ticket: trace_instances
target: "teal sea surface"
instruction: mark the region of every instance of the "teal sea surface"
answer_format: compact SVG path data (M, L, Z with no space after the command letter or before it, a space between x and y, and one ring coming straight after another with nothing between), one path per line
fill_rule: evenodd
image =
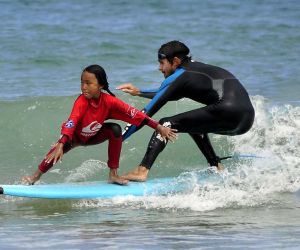
M185 42L190 48L193 59L228 69L241 81L249 93L256 112L255 122L251 130L244 135L232 137L211 135L212 142L219 156L236 155L231 159L224 161L225 170L221 182L215 183L199 181L199 177L207 170L208 166L204 158L188 135L180 134L176 143L170 143L156 161L148 178L175 177L191 185L189 192L180 192L162 196L156 195L140 197L119 197L111 199L76 200L54 200L19 198L0 196L0 249L187 249L299 249L300 241L300 76L300 2L296 0L209 1L185 0L148 1L128 0L98 1L94 0L78 1L1 0L0 5L0 115L0 184L18 184L23 175L31 174L60 134L61 123L67 119L74 101L80 92L80 76L83 68L94 63L102 65L106 70L111 89L119 98L141 109L148 103L149 99L127 96L114 88L122 83L131 82L140 87L159 86L164 76L158 71L157 51L161 44L175 39ZM76 182L107 180L107 143L92 147L77 148L65 155L62 163L57 164L41 179L41 183ZM119 173L124 173L138 165L144 154L152 132L151 128L144 128L124 142ZM195 108L199 105L187 99L169 103L153 117L157 119ZM119 122L123 128L126 123Z

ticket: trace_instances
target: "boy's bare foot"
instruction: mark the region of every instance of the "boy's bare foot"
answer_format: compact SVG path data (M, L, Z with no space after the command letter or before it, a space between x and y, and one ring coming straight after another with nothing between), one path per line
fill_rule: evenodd
M128 184L128 180L122 177L119 177L117 174L117 170L115 169L110 169L109 177L108 181L109 183L113 183L121 185L125 185Z
M147 176L149 171L150 170L143 166L139 166L137 167L126 174L124 175L122 175L122 177L128 180L135 181L140 181L142 182L147 180Z
M110 183L118 184L120 185L124 185L128 184L129 181L126 179L120 177L114 176L115 177L110 177L108 181Z
M27 185L33 185L36 181L34 177L32 176L24 176L23 178L22 176L21 182L22 184Z
M32 176L26 176L22 177L21 183L25 185L32 185L41 178L41 177L43 173L38 169Z

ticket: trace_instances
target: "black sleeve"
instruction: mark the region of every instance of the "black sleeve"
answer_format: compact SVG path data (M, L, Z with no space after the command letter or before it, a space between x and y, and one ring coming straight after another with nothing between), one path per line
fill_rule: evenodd
M156 92L142 92L138 95L141 97L148 98L148 99L152 99L156 94Z

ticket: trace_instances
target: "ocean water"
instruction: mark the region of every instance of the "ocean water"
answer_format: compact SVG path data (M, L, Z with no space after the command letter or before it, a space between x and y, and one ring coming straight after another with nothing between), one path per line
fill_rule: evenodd
M226 169L222 175L222 181L217 183L199 182L196 178L208 169L203 157L187 135L181 134L175 144L170 143L157 160L151 171L149 178L173 176L191 184L190 192L176 193L165 196L127 197L93 200L50 200L0 197L0 249L102 249L231 249L299 249L300 243L300 84L299 58L300 50L300 2L296 0L211 1L207 0L165 1L124 1L68 0L64 1L2 0L0 4L0 88L0 184L19 183L22 176L33 172L49 148L58 138L61 124L68 116L75 98L80 92L80 73L85 66L96 63L102 65L106 69L112 90L122 99L142 109L148 100L123 94L113 89L120 83L131 82L141 87L159 84L164 78L158 70L156 54L161 44L174 39L181 40L189 46L194 59L226 68L236 75L248 90L256 112L256 118L252 129L244 135L232 137L211 135L212 142L219 156L235 154L234 159L223 161ZM106 180L108 172L106 164L107 144L85 148L78 148L65 155L62 163L58 164L42 178L41 183L71 182ZM145 127L125 142L122 151L120 173L124 173L137 165L142 158L152 131ZM170 103L155 115L156 119L197 107L192 101L186 99Z

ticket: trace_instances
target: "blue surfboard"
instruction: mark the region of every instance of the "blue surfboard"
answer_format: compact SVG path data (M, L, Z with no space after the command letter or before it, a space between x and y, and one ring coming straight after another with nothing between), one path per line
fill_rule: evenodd
M43 184L27 186L28 185L1 185L0 190L0 194L14 196L36 198L63 199L76 199L99 198L112 198L118 196L126 196L130 195L134 196L155 195L162 195L179 191L184 187L176 182L174 178L158 178L150 180L146 182L129 182L128 185L123 185L111 184L104 181L93 182L71 183L49 184Z

